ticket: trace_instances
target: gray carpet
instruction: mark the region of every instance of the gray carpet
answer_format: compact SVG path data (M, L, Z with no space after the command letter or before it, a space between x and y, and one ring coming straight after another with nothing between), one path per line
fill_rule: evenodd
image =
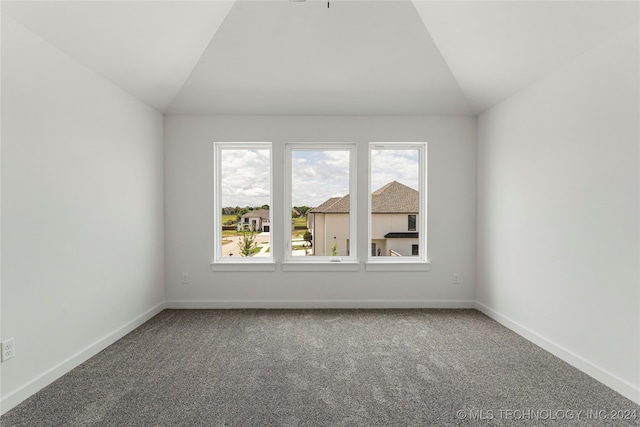
M640 407L475 310L167 310L1 417L1 426L414 426L547 426L639 426ZM611 419L616 414L628 419Z

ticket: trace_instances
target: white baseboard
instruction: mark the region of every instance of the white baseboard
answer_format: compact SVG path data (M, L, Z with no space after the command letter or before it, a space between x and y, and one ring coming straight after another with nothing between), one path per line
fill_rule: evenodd
M176 300L161 303L92 344L8 395L0 401L0 415L5 413L38 391L109 346L165 309L226 309L249 308L285 309L304 308L356 308L360 309L411 308L425 308L458 309L475 308L496 321L604 384L637 404L640 404L640 389L533 331L479 302L466 300L214 300L202 301Z
M171 309L240 309L244 308L273 309L386 309L399 308L403 309L412 308L449 308L454 309L475 308L475 302L468 300L209 300L205 301L185 300L166 301L166 308Z
M0 401L0 414L4 414L14 407L57 379L81 364L141 325L165 309L165 303L161 303L98 340L84 349L73 355L54 367L38 376L33 380L16 390L12 392Z
M477 301L475 307L481 312L535 344L597 380L637 404L640 404L640 390L639 388L595 365L582 357L570 351L517 322L501 314L489 307Z

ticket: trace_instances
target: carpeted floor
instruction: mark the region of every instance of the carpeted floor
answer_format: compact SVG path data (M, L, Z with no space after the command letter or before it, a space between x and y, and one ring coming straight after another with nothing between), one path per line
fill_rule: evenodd
M4 415L0 420L2 426L417 426L606 426L640 426L640 407L475 310L167 310Z

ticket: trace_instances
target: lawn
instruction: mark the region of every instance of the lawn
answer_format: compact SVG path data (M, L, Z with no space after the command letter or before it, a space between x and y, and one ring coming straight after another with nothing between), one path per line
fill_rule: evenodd
M223 225L227 223L228 221L232 221L235 222L237 217L235 216L237 215L222 215L222 223Z
M243 232L242 231L230 230L222 230L222 234L223 244L225 243L225 238L236 236L243 236ZM300 229L292 231L292 239L296 239L297 238L302 239L304 235L304 234L307 230L305 229L301 230Z
M298 218L292 218L292 222L293 221L295 227L302 227L306 228L307 224L307 218L305 217L302 217Z
M303 239L304 233L308 230L304 229L306 230L298 230L292 231L292 239L294 239L298 238Z
M234 230L222 230L222 234L223 240L225 237L238 236L242 236L243 234L244 233Z

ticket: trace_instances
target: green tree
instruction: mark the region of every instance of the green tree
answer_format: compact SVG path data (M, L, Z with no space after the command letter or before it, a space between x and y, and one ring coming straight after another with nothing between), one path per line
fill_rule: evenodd
M243 236L238 243L240 251L240 255L244 257L251 256L260 251L255 241L256 237L254 231L243 231Z
M331 247L332 255L333 256L337 256L337 244L338 243L334 242Z
M246 208L239 208L236 213L236 222L240 222L242 216L250 211L250 209Z
M311 207L305 206L297 206L293 207L302 215L300 216L306 216L308 211L311 210Z
M303 239L307 242L311 243L312 241L312 233L308 230L306 230L303 235Z

